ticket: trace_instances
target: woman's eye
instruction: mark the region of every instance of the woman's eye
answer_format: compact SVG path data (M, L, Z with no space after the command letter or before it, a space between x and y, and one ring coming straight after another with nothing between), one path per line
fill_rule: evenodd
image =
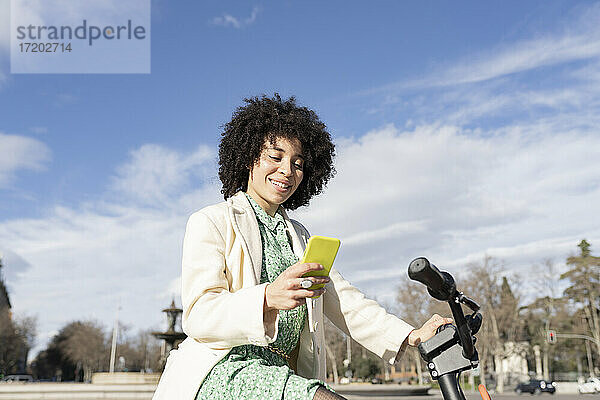
M281 158L279 157L273 156L269 156L270 159L277 161L281 161Z
M297 169L301 170L303 169L303 165L298 163L296 163L295 166Z

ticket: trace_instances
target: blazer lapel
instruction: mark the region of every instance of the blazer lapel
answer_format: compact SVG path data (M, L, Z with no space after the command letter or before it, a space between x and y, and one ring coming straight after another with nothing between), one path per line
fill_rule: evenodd
M286 225L286 229L288 233L288 237L291 239L292 249L295 255L301 260L303 256L306 244L300 238L298 234L287 213L283 207L281 207L281 211L285 221Z
M260 283L262 264L262 242L260 237L260 233L257 220L253 210L248 200L243 192L239 192L232 196L229 200L231 206L232 220L237 229L239 235L244 249L248 255L253 269L256 284Z

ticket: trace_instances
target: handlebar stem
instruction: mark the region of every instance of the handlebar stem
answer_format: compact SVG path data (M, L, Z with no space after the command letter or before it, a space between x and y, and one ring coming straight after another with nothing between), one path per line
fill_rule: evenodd
M438 380L439 384L444 400L465 400L465 396L459 388L456 372L440 376Z
M450 306L452 313L457 329L461 344L463 348L463 356L468 359L472 359L475 352L471 331L468 325L457 296L454 301L450 300L448 302Z

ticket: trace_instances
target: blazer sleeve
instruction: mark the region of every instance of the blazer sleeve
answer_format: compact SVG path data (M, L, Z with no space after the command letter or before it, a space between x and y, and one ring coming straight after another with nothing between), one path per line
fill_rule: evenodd
M326 291L323 296L324 300L324 312L333 324L360 344L375 354L392 364L396 361L397 356L405 350L401 347L407 337L414 328L409 324L389 313L374 300L367 299L365 295L343 278L333 267L330 273L331 281L327 284Z
M182 264L182 303L183 307L182 324L183 331L189 336L200 342L208 343L214 348L226 348L246 344L266 345L276 339L277 329L267 329L270 324L263 322L263 307L266 284L241 289L231 293L226 275L225 248L226 244L224 236L212 219L201 210L193 214L188 221L183 243Z

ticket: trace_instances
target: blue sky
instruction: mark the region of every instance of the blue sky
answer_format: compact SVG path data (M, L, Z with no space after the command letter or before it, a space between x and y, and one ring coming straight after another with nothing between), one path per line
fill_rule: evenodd
M337 176L325 194L296 215L314 232L343 238L338 269L369 295L392 303L396 284L412 257L427 255L453 272L487 254L498 258L509 271L529 271L546 257L560 265L582 237L599 244L600 232L590 215L598 215L600 201L600 136L597 130L600 99L600 3L587 1L530 1L452 2L388 1L374 2L152 2L151 74L37 74L10 74L8 48L8 0L0 0L0 151L8 156L0 161L0 250L15 312L40 317L39 345L70 319L94 317L109 324L119 301L125 304L122 314L134 328L161 327L160 309L177 295L181 239L188 214L220 199L214 164L220 129L244 97L276 91L314 109L329 128L338 145Z

